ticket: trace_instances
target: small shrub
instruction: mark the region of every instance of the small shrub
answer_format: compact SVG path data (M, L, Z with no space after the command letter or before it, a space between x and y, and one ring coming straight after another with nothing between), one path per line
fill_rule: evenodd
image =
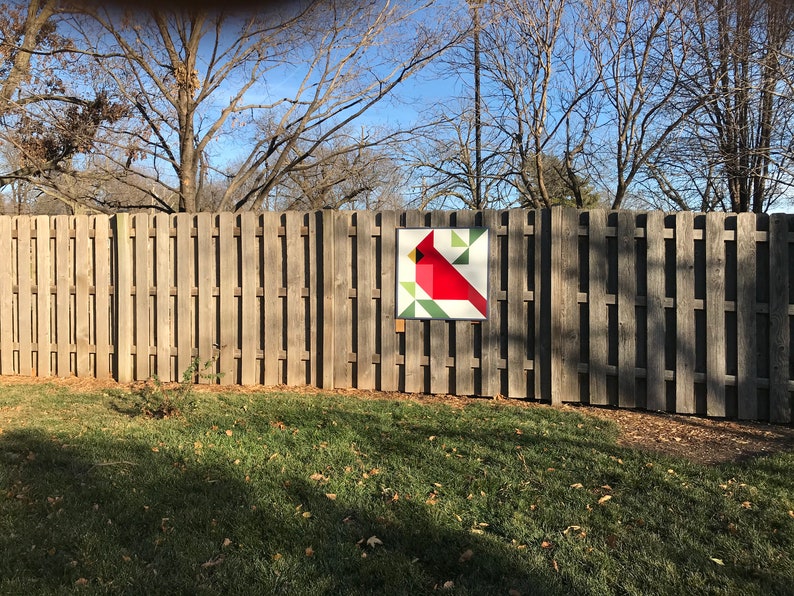
M207 379L218 379L223 373L214 372L215 357L211 358L202 364L200 358L197 356L192 358L190 365L183 371L181 379L175 387L169 387L161 381L157 375L153 376L139 392L139 396L141 400L141 411L144 416L155 418L167 418L180 415L186 407L190 405L189 399L193 391L196 377Z

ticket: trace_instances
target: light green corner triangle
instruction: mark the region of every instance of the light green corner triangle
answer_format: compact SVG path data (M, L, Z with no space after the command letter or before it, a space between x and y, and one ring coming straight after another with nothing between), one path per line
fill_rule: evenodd
M399 318L416 318L416 301L413 301L399 316Z
M454 262L453 260L453 264L465 265L469 264L469 249L467 248Z
M469 247L486 232L488 228L471 228L469 231L470 236L469 237Z
M457 233L453 230L451 233L451 247L468 247L468 243Z
M439 319L448 319L449 317L437 304L434 300L418 300L417 302L425 309L432 318Z
M416 295L416 282L412 282L402 281L404 282L400 282L400 283L407 291L410 295L410 296L415 297Z

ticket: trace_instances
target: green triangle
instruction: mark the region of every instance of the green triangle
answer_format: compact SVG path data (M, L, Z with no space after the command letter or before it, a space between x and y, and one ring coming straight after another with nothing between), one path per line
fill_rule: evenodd
M465 265L469 264L469 249L467 248L454 262L453 260L453 264L458 264Z
M410 296L415 297L416 295L416 282L408 282L404 281L399 283L407 290L410 295Z
M470 246L487 231L487 228L471 228L470 231L469 241L470 239L469 246Z
M416 318L416 301L413 301L397 318Z
M449 317L437 304L434 300L418 300L417 302L427 311L431 318L438 319L448 319Z
M468 243L457 233L454 231L452 231L451 236L451 247L467 247Z

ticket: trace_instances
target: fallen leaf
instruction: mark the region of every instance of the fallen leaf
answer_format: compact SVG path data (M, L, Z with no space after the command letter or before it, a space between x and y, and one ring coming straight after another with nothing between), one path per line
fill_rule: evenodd
M232 542L229 538L225 538L222 544L222 545L224 548L230 546Z
M519 591L514 589L510 589L508 593L508 596L522 596L522 593Z
M470 549L468 549L462 553L459 559L459 562L463 563L469 561L472 557L474 552Z
M794 510L789 510L788 513L789 516L793 518L794 518Z
M89 583L87 579L82 577L75 581L75 585L80 586L84 586L88 584Z
M570 488L576 489L580 489L584 487L583 486L581 483L577 483L570 485Z
M328 479L323 474L319 473L315 473L310 476L311 480L320 482Z
M279 553L277 553L272 556L272 558L275 562L276 561L280 560L282 557L283 556Z
M201 564L201 568L210 568L216 566L220 564L224 561L225 557L223 555L219 555Z
M157 447L152 447L151 450L153 452L159 452L159 448Z
M308 547L305 549L305 553L307 557L309 557L313 556L314 552L312 547Z
M368 540L367 538L366 544L371 547L374 548L378 545L383 545L383 543L380 539L373 535Z
M721 566L723 566L725 565L723 560L718 558L715 558L711 557L710 560L717 564Z
M564 535L566 535L571 531L577 531L581 529L580 526L574 525L570 526L568 526L563 532Z
M336 500L337 496L336 494L330 493L326 493L325 495L329 500L334 501Z
M604 485L602 485L601 488L605 490L610 491L612 490L612 487L610 485L606 484Z
M554 567L555 572L559 572L559 568L558 564L556 560L554 560L552 561L553 565L553 569Z
M612 499L612 496L610 495L605 495L599 499L598 502L599 504L603 504Z
M750 509L751 508L751 504L749 501L745 501L742 503L742 507L746 509Z
M442 589L448 590L446 589L452 589L454 586L454 582L450 580L448 580L442 585Z
M306 511L307 512L303 512L302 517L309 519L312 515L310 512Z
M231 436L233 435L233 431L231 429L227 429L225 432L225 433L227 436Z
M550 541L546 541L544 540L541 544L541 548L546 549L548 549L552 547L553 545Z

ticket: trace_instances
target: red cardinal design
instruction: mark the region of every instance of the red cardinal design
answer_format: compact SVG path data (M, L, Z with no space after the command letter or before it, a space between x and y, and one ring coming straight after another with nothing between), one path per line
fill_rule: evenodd
M417 246L415 250L416 276L416 283L434 300L469 300L484 317L487 312L487 299L475 289L462 274L439 253L434 246L434 233L432 230Z

